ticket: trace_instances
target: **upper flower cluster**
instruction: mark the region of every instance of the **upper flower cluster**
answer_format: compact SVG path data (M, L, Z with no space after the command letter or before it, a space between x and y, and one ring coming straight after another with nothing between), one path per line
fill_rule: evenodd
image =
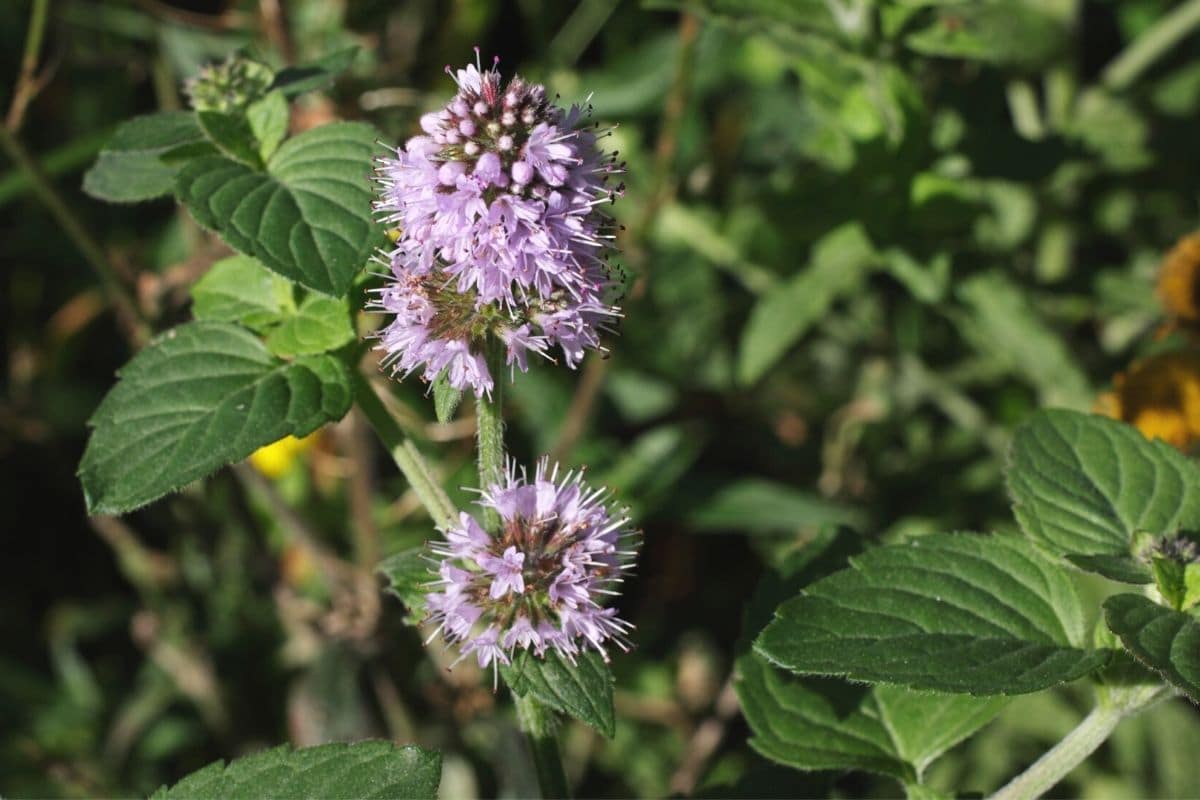
M485 488L480 504L495 511L501 520L497 535L490 535L468 513L461 513L458 524L444 531L446 540L432 548L441 559L435 591L425 596L429 616L449 642L462 642L462 657L474 653L481 667L509 662L515 649L527 649L540 656L551 648L572 662L582 649L593 648L606 658L605 643L610 641L627 650L625 635L631 627L602 603L632 561L635 532L628 528L628 516L612 513L605 502L606 491L588 489L575 471L562 477L544 459L538 463L532 482L510 465L503 483Z
M611 224L597 207L616 198L623 187L608 187L609 176L621 170L612 157L602 156L594 131L583 126L585 111L575 105L567 112L548 101L544 87L515 77L504 87L498 70L469 65L453 75L459 91L447 106L420 118L424 134L411 138L393 157L380 160L378 172L383 194L377 206L385 222L399 227L399 237L389 258L393 281L380 290L376 306L396 316L379 336L392 371L406 374L421 368L427 381L446 371L451 385L483 394L494 386L482 349L489 336L496 336L507 348L507 363L526 370L528 352L548 356L558 347L567 365L576 366L588 348L600 348L600 330L619 313L608 301L613 285L604 258L611 243Z

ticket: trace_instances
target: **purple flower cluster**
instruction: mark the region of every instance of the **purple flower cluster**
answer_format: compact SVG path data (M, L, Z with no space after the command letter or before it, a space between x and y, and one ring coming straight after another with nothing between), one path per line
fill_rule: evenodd
M610 301L614 286L604 258L612 244L611 222L597 207L614 199L623 189L606 183L621 167L598 150L596 133L582 126L586 114L576 105L567 112L548 101L544 87L515 77L504 87L498 71L471 65L453 75L459 91L446 107L420 118L424 134L414 137L377 167L382 196L376 205L384 221L401 232L388 261L393 279L380 292L374 306L396 316L379 334L386 365L397 375L420 370L427 381L445 371L452 386L490 394L494 381L484 357L484 344L491 335L504 343L507 363L526 371L529 352L549 357L557 347L568 366L577 366L587 349L600 349L600 333L619 313Z
M627 651L630 626L602 603L605 596L617 594L612 587L620 582L634 555L637 534L628 527L629 517L609 510L605 490L591 490L583 484L581 473L571 472L561 478L544 458L538 464L532 481L510 464L503 483L485 488L479 505L494 510L501 520L497 534L491 536L471 515L461 512L458 523L444 532L446 539L431 548L441 560L434 592L425 595L429 619L448 642L461 644L460 659L474 653L480 667L509 663L515 650L530 650L539 657L552 649L573 663L583 649L594 648L607 660L605 645L610 641Z

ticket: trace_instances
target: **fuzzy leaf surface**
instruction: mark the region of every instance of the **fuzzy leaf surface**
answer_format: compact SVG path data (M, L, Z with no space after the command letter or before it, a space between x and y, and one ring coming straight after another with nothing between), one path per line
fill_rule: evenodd
M282 746L234 760L228 764L218 761L186 777L170 788L162 787L152 795L152 800L224 800L228 798L286 798L290 800L338 798L436 798L441 776L441 754L413 745L398 747L387 741L360 741L353 743L335 743L300 749Z
M435 380L433 384L433 395L436 419L440 423L447 423L452 421L461 402L463 394L461 390L455 388L450 384L447 374L444 370Z
M193 160L182 169L176 180L176 192L200 224L217 232L231 247L254 257L283 276L323 293L342 297L373 251L385 241L371 211L373 192L368 178L380 135L369 125L358 123L332 123L306 132L285 142L269 160L265 174L228 158L210 157Z
M1157 604L1142 595L1120 594L1109 598L1104 605L1106 624L1136 658L1183 692L1195 703L1200 703L1200 621L1193 614L1177 611Z
M202 278L193 285L191 292L193 300L192 312L195 319L223 322L236 322L257 330L276 324L294 309L293 286L290 282L264 267L256 260L248 256L238 254L215 262Z
M350 68L358 54L359 50L358 46L354 46L333 52L307 64L284 68L277 73L271 88L281 90L286 97L291 98L307 92L322 89L332 84L336 76Z
M120 380L104 399L89 422L93 430L78 472L90 513L125 513L148 503L289 434L301 438L327 422L342 418L349 408L352 396L348 372L341 362L327 355L286 362L273 358L254 333L227 323L193 322L161 334L119 371Z
M501 668L505 680L514 692L522 696L530 694L543 703L588 724L610 739L615 735L615 714L613 700L614 678L609 667L598 653L589 650L577 656L575 665L570 664L552 650L542 658L536 657L523 649L514 656L512 665Z
M798 673L845 676L851 680L906 685L916 689L973 694L1018 694L1036 691L1086 675L1107 663L1111 651L1086 651L1079 645L1084 639L1084 615L1069 575L1021 539L960 533L926 536L906 544L879 547L851 561L852 567L821 580L781 606L754 646L770 661Z
M739 659L736 685L741 707L755 735L749 740L752 747L767 758L800 770L832 770L859 769L893 777L906 783L915 782L936 758L989 722L1009 701L1003 697L977 697L916 691L894 686L857 687L835 681L804 679L784 673L753 652Z
M119 126L111 139L101 151L95 163L84 175L83 190L92 197L109 202L126 203L145 201L171 194L181 164L163 159L174 153L193 152L198 155L213 152L198 124L195 115L189 112L160 112L134 118Z
M288 315L268 333L266 340L267 347L274 354L287 357L299 355L323 353L340 347L355 339L355 334L346 300L315 294L311 294L302 300L295 312Z
M1200 469L1175 450L1160 441L1149 441L1129 425L1097 416L1061 410L1047 410L1036 415L1018 429L1011 444L1008 484L1016 518L1027 535L1050 551L1063 555L1129 555L1133 535L1141 530L1156 535L1172 534L1179 529L1200 530Z
M378 564L377 571L384 576L388 583L387 590L399 599L407 608L406 621L415 624L425 616L425 597L431 590L435 577L428 559L428 551L423 547L415 547L394 554L384 559Z

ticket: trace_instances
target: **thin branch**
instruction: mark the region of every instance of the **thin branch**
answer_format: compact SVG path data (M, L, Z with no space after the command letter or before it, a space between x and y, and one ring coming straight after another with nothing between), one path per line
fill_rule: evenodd
M30 16L19 74L13 92L5 124L8 130L14 134L19 130L24 118L25 110L47 81L48 75L38 78L37 73L41 47L44 36L50 0L34 0Z
M729 723L740 711L732 674L727 680L718 697L713 715L697 726L690 739L682 761L672 777L670 785L672 794L690 795L701 777L709 761L720 745L725 735Z

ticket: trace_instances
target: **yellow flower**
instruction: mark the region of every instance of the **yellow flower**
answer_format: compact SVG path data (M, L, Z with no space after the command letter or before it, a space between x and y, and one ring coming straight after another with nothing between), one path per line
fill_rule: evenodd
M1127 372L1114 376L1113 391L1100 396L1095 407L1097 412L1132 424L1148 438L1161 440L1185 452L1191 452L1200 442L1200 352L1171 352L1157 355L1135 362Z
M299 439L289 435L271 444L258 449L249 458L251 465L266 477L273 478L278 478L287 472L296 459L310 448L316 440L316 433Z
M1200 231L1181 238L1165 257L1159 271L1156 293L1167 315L1175 321L1200 325Z

